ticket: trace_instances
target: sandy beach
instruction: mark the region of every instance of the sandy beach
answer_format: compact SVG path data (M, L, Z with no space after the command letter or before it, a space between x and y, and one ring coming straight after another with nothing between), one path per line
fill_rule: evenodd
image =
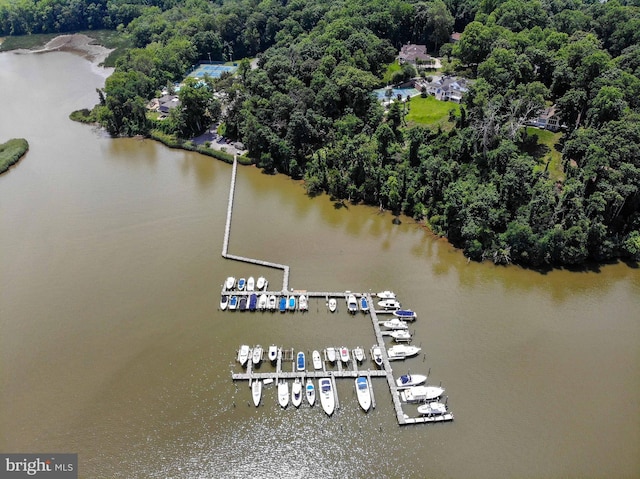
M81 56L98 65L102 64L108 56L113 50L95 43L94 39L86 35L80 34L72 34L68 35L61 35L48 42L43 48L35 50L27 50L31 53L46 53L54 51L64 51L73 53Z

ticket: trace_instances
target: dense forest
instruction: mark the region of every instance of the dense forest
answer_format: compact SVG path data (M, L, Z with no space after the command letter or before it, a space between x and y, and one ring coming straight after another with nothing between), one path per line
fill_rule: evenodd
M222 115L228 136L242 140L259 167L304 179L309 194L327 192L337 199L371 204L420 219L474 259L534 266L576 265L622 258L637 262L640 258L640 2L565 0L294 0L158 1L20 0L4 4L0 1L0 34L70 31L87 28L113 28L128 36L135 47L122 56L100 95L93 115L113 135L145 135L155 130L189 139ZM401 46L408 42L423 44L446 59L444 70L473 80L460 111L446 126L409 124L405 115L410 103L394 102L386 111L371 91L385 85L384 76ZM236 76L187 82L178 93L182 104L161 122L149 116L145 104L165 86L182 79L191 66L201 60L235 60L240 66ZM558 146L563 151L559 174L551 174L548 163L541 163L536 137L526 132L525 123L553 103L566 129ZM396 74L396 79L417 74L409 66ZM456 44L448 41L453 31L463 32ZM248 58L257 58L257 68L251 68Z

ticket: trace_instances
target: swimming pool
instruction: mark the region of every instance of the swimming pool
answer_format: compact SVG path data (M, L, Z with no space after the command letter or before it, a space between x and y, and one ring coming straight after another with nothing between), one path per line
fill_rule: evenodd
M391 99L397 99L397 95L401 94L404 100L408 96L412 97L415 96L420 95L420 93L417 89L413 88L392 88L392 94ZM381 89L373 90L373 92L377 97L379 101L387 99L385 94L387 90L385 87Z

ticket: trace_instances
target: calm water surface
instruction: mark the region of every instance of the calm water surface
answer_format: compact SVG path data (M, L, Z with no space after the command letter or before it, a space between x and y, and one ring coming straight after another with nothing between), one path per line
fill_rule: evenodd
M593 272L552 271L547 274L466 262L464 256L405 217L399 226L373 208L335 205L326 197L308 198L298 182L245 167L239 169L230 252L291 265L291 288L342 291L396 290L404 305L419 312L414 338L425 354L394 366L395 373L431 371L430 382L444 384L456 419L452 424L398 427L384 380L373 380L377 408L366 415L359 410L351 380L338 382L341 410L328 419L319 407L279 410L274 386L266 387L260 408L253 408L247 385L230 381L239 344L279 345L305 351L336 345L371 347L374 337L368 319L327 312L323 301L311 300L310 313L280 315L219 312L219 288L226 276L266 276L274 286L282 283L280 272L225 260L220 256L231 167L215 160L134 139L110 140L96 130L67 120L70 111L93 105L107 73L71 54L23 55L0 53L0 88L5 92L0 120L0 140L25 136L32 147L26 157L0 180L0 450L4 452L78 452L81 478L333 477L536 478L632 478L640 476L640 271L618 263Z

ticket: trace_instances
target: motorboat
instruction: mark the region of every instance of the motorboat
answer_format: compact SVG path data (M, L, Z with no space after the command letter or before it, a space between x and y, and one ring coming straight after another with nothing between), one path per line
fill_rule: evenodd
M447 414L447 407L445 403L440 402L436 401L432 401L419 406L418 405L417 412L422 415L435 416Z
M303 395L302 388L302 383L300 378L296 378L292 386L291 400L293 405L297 408L301 405Z
M253 402L256 407L258 407L261 399L262 391L262 381L260 380L254 380L252 384L252 394Z
M228 276L225 281L224 286L227 291L233 290L235 286L235 278L231 276Z
M405 321L413 321L417 319L417 315L416 312L408 309L398 309L400 310L395 310L393 313L394 316Z
M275 311L277 303L277 299L275 295L270 295L268 299L268 309L272 311Z
M384 365L383 364L382 352L380 346L376 345L374 345L371 349L371 355L373 360L376 365L380 366Z
M365 354L363 348L359 347L357 347L352 350L353 355L357 362L361 363L365 358Z
M356 298L354 294L348 294L346 299L348 312L352 314L356 313L358 310L358 303Z
M246 286L246 280L245 278L241 278L238 280L237 287L239 291L244 291Z
M306 383L305 392L306 397L309 404L312 407L315 403L316 396L315 387L312 380L309 378Z
M382 322L383 326L389 329L395 330L402 329L408 329L408 324L404 321L401 320L397 318L393 318L393 319Z
M404 329L397 329L399 330L394 330L388 333L388 335L392 337L396 342L406 342L411 341L412 337L411 333L408 330Z
M331 347L327 348L326 347L326 352L327 360L333 363L334 362L335 362L337 357L335 348Z
M268 302L268 298L266 294L264 294L264 293L260 295L258 301L258 309L261 310L265 310L267 307Z
M247 309L247 305L248 301L247 300L247 296L242 295L239 299L238 309L241 311L245 311Z
M282 408L286 408L288 404L289 400L289 390L287 381L283 379L279 382L278 387L278 402Z
M282 296L279 300L279 311L282 313L286 311L287 299L286 297Z
M254 365L259 364L262 360L262 358L263 350L261 345L256 345L253 350L252 357L252 361Z
M256 285L256 289L259 290L264 290L266 285L266 279L262 276L260 276L257 280Z
M250 349L248 345L241 345L241 346L238 353L238 361L243 367L247 362L249 357L250 351Z
M255 311L257 306L258 299L256 294L254 293L252 293L249 298L249 304L248 309L251 311Z
M386 291L379 292L375 295L380 299L395 299L396 297L395 293L391 291L386 290Z
M220 305L220 309L222 310L226 310L228 305L229 300L228 295L221 295Z
M296 366L298 371L304 371L306 366L305 357L305 353L301 351L297 353L297 362Z
M350 358L349 352L348 348L347 348L343 346L339 350L340 358L342 362L347 363L349 362Z
M387 350L388 360L400 360L409 357L417 355L421 351L421 347L400 344L391 347Z
M323 369L322 368L322 361L321 356L319 351L315 350L314 350L312 354L313 365L315 370Z
M405 388L417 386L422 384L426 382L428 376L417 374L408 374L400 376L396 381L397 388Z
M366 313L367 312L369 311L369 304L367 298L364 296L366 295L362 295L360 299L360 307L361 311Z
M268 358L270 362L275 362L277 359L278 349L276 345L273 344L269 347L268 352Z
M378 302L378 306L379 306L384 309L388 310L392 310L400 309L401 305L400 304L397 300L393 299L386 299Z
M365 376L360 376L355 379L355 384L357 395L358 401L360 405L365 412L368 411L371 405L371 397L369 381Z
M246 285L246 289L249 293L250 292L255 290L255 280L253 276L250 276L247 280Z
M298 301L298 309L301 311L307 311L308 309L308 300L306 296L307 295L301 294Z
M331 379L327 378L321 378L319 381L320 398L323 409L329 417L334 412L335 406L335 399Z
M328 301L328 307L329 309L332 313L336 311L337 307L337 302L335 298L330 298Z
M294 295L290 295L287 301L287 309L290 311L294 311L296 308L296 299Z
M400 391L400 397L402 401L410 403L430 401L434 400L440 397L444 394L444 389L437 386L425 386L421 385L408 388L404 390Z
M234 295L229 299L228 309L231 310L236 310L238 306L238 297Z

